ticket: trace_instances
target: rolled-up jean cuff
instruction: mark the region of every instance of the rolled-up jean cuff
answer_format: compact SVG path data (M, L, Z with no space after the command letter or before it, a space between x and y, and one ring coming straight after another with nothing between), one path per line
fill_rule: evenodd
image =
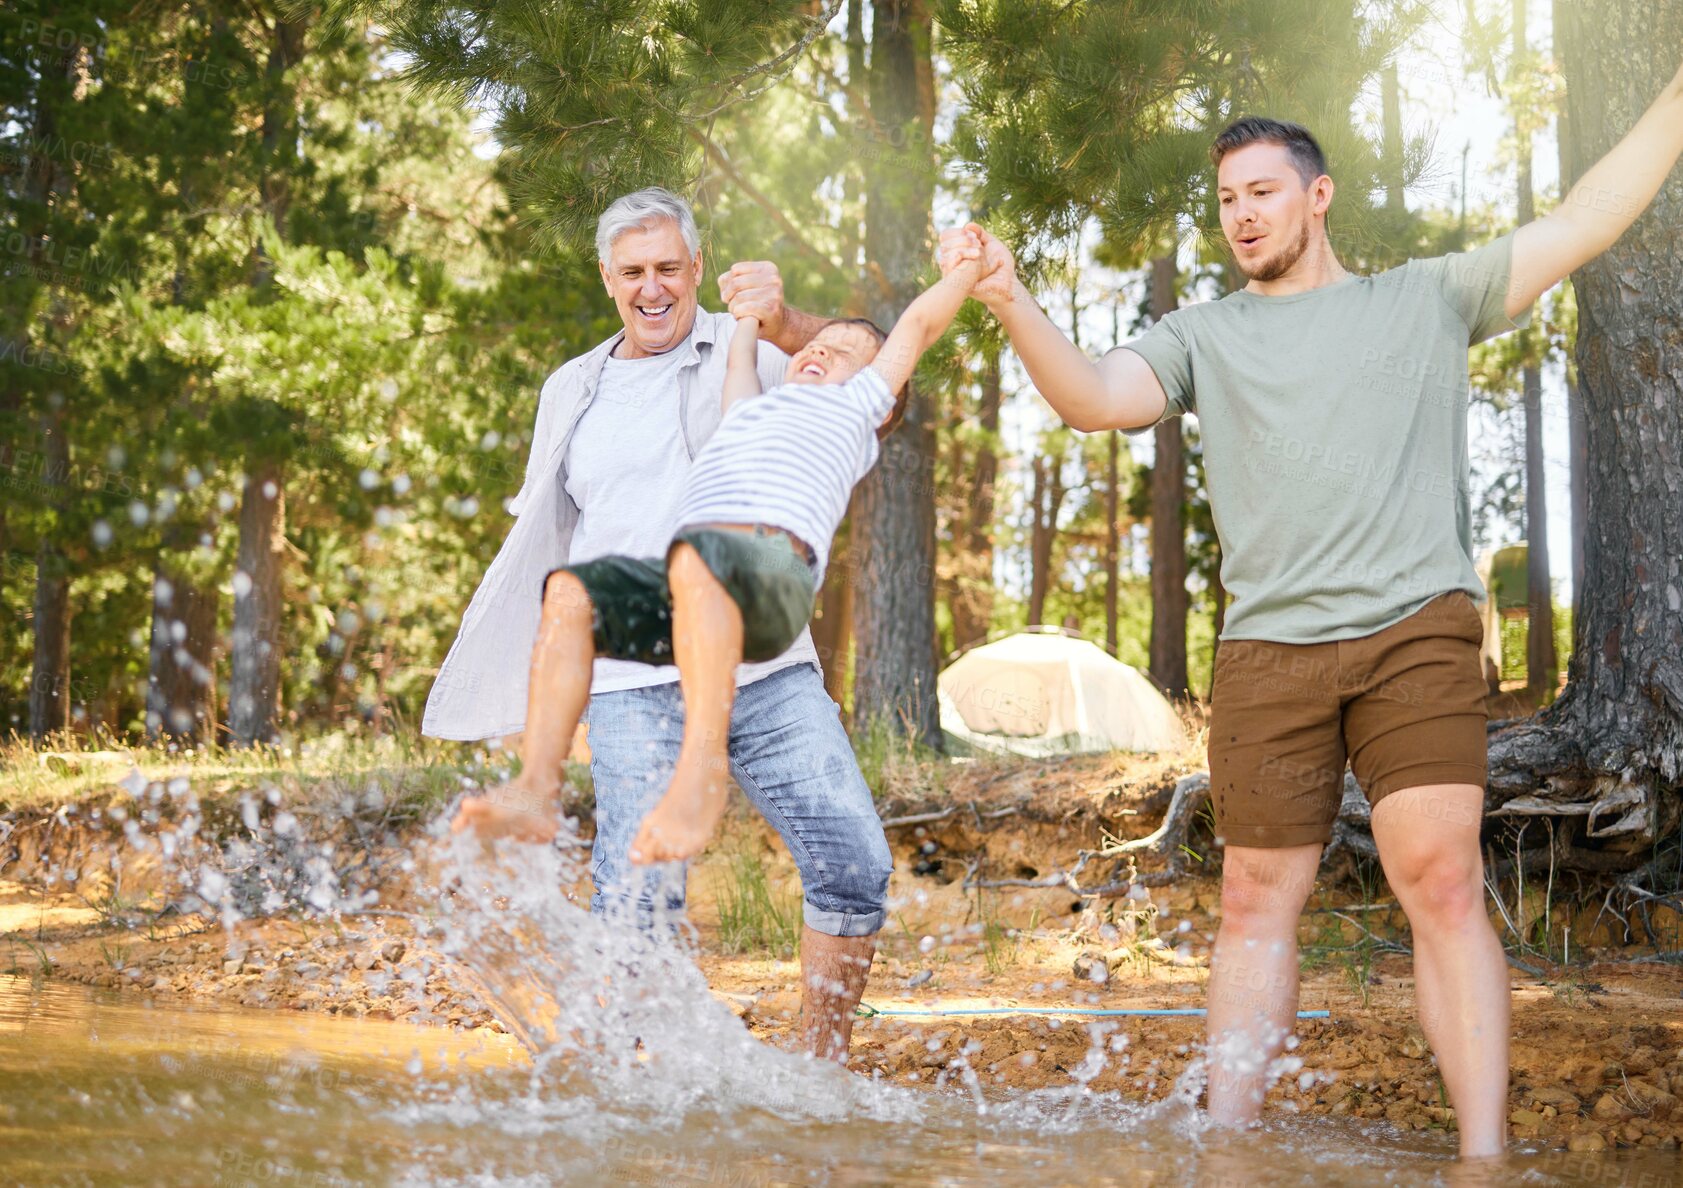
M852 913L820 909L809 901L803 901L803 922L816 932L836 937L864 937L873 935L881 930L886 920L886 909L865 913Z

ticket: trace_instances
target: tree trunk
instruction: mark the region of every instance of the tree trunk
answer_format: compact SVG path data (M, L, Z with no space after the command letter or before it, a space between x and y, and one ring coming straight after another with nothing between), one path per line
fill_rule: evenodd
M242 495L231 658L228 729L231 743L245 745L275 740L278 707L282 576L285 540L283 465L277 457L248 457L248 475ZM278 236L284 236L291 198L291 178L297 166L298 116L296 98L285 75L302 58L306 19L276 19L265 69L261 141L262 163L258 197ZM253 286L261 289L269 283L273 265L260 239L253 247ZM260 456L267 448L259 442L255 448Z
M1579 646L1579 612L1584 580L1584 541L1587 530L1587 464L1585 415L1573 363L1569 358L1564 366L1568 410L1569 474L1573 649ZM1563 182L1578 175L1570 157L1571 138L1566 109L1563 103L1556 111L1556 135L1559 175ZM1554 55L1557 66L1560 56L1560 32L1567 18L1563 10L1565 0L1555 0L1554 13L1555 46Z
M971 487L968 508L957 550L957 562L950 608L953 619L953 650L960 650L985 640L991 624L993 597L993 527L997 473L997 442L1002 394L999 344L987 346L981 378L979 417L981 437L970 471Z
M1402 215L1405 211L1404 176L1404 154L1400 102L1400 92L1397 64L1393 61L1386 65L1381 74L1382 106L1382 170L1386 193L1385 210L1391 215Z
M1160 423L1154 430L1155 456L1151 480L1151 597L1152 613L1149 664L1150 674L1171 698L1182 699L1188 696L1186 636L1188 611L1187 566L1183 512L1186 499L1185 466L1181 419L1175 418ZM1171 253L1152 261L1151 310L1153 321L1159 321L1177 306L1174 257Z
M822 666L826 691L838 705L845 705L848 651L851 645L852 594L855 578L852 565L853 559L849 531L839 532L833 544L825 582L820 594L818 612L811 625L813 640Z
M1031 496L1031 534L1030 538L1031 584L1028 612L1028 625L1044 624L1045 604L1052 580L1053 552L1057 534L1057 520L1066 492L1062 481L1063 454L1050 455L1043 452L1032 461L1033 484Z
M1579 618L1584 580L1585 538L1587 531L1587 423L1581 395L1572 366L1568 364L1566 380L1569 420L1571 543L1572 608L1573 623L1572 644L1574 651L1579 645Z
M185 745L200 746L211 741L215 716L214 653L218 599L214 585L200 585L181 568L171 568L161 560L155 575L146 717L148 738L169 738Z
M1573 275L1580 325L1576 356L1588 456L1588 513L1596 531L1587 534L1580 645L1571 655L1567 689L1552 708L1492 738L1490 804L1493 812L1515 797L1544 806L1529 811L1576 812L1569 820L1585 839L1615 850L1638 852L1677 830L1679 781L1683 776L1683 499L1683 318L1683 258L1676 250L1676 228L1683 219L1683 179L1674 172L1647 212L1611 249ZM1683 9L1668 0L1598 0L1559 8L1573 160L1580 167L1608 152L1675 74L1677 45L1683 44Z
M903 426L884 442L879 464L860 486L855 507L860 588L855 592L856 668L854 703L856 729L880 723L934 747L941 746L936 699L936 637L934 619L935 527L933 484L935 453L934 401L913 384ZM905 152L874 154L867 165L866 255L887 284L868 286L867 315L887 326L916 295L919 274L929 260L934 177L932 143L934 104L930 17L924 0L880 0L873 4L869 101L875 124L892 136L903 137Z
M1104 541L1105 597L1105 648L1110 655L1116 656L1118 646L1119 590L1119 523L1120 500L1119 485L1120 469L1119 465L1120 441L1118 430L1111 430L1107 436Z
M278 704L280 656L279 635L284 547L284 517L283 470L278 462L266 462L247 477L242 496L235 590L228 728L232 743L241 745L275 741Z
M70 669L70 619L68 562L58 542L59 524L64 508L64 491L70 458L61 414L53 414L43 419L43 484L49 492L50 526L43 531L37 551L37 573L33 609L34 654L29 699L30 737L39 741L56 732L68 730L71 718Z
M1558 686L1558 663L1555 651L1546 497L1546 476L1541 403L1541 377L1535 349L1536 337L1530 330L1520 331L1525 350L1522 374L1526 465L1525 488L1528 594L1527 684L1529 693L1540 702L1552 698ZM1534 219L1530 114L1523 109L1516 89L1516 109L1518 225L1523 226ZM1527 0L1513 0L1512 32L1515 80L1529 68L1526 20Z

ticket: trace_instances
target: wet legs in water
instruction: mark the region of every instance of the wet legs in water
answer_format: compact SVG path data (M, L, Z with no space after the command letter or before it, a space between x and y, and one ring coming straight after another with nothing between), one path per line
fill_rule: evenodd
M804 927L801 942L802 989L801 1004L801 1039L805 1049L820 1058L846 1063L855 1011L864 990L874 956L875 936L837 937Z
M1212 955L1208 991L1208 1110L1217 1123L1243 1125L1258 1118L1269 1082L1268 1069L1294 1030L1299 998L1298 921L1314 881L1322 846L1315 844L1274 849L1228 845L1223 858L1222 919Z
M1413 939L1418 1014L1457 1116L1460 1154L1467 1159L1500 1156L1505 1149L1510 993L1505 959L1485 912L1482 863L1478 840L1484 792L1475 785L1439 785L1399 790L1381 799L1372 812L1373 833L1387 879L1409 920ZM1319 864L1320 845L1269 849L1228 846L1224 860L1221 925L1212 959L1209 987L1209 1112L1216 1122L1242 1125L1258 1118L1268 1085L1267 1069L1293 1030L1299 990L1296 927Z

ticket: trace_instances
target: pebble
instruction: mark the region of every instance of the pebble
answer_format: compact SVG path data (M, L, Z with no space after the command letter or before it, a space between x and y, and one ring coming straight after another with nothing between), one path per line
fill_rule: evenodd
M1546 1106L1552 1106L1560 1113L1576 1112L1581 1109L1581 1103L1578 1097L1562 1089L1551 1087L1539 1087L1530 1091L1529 1096L1534 1103Z
M1605 1094L1595 1104L1593 1112L1596 1117L1603 1120L1619 1120L1629 1115L1629 1111L1613 1094Z
M1568 1150L1574 1152L1592 1152L1605 1150L1607 1145L1605 1140L1599 1133L1591 1132L1571 1136L1568 1141Z

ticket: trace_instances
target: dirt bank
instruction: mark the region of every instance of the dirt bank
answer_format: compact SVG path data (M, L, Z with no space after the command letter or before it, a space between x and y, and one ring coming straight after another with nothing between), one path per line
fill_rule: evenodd
M851 1065L906 1084L937 1085L974 1074L983 1086L1026 1088L1082 1082L1140 1100L1160 1097L1197 1053L1203 1025L1197 1018L1099 1019L1070 1016L898 1017L886 1012L955 1008L1177 1008L1202 1006L1208 940L1220 919L1215 878L1203 873L1127 897L1082 899L1061 879L1102 836L1141 836L1154 826L1178 773L1170 764L1140 771L1094 762L962 771L925 796L903 795L884 804L896 853L895 906L865 1000L885 1013L859 1022ZM462 1027L498 1026L406 913L423 909L429 891L396 872L417 838L413 823L360 851L340 850L346 866L376 872L380 904L337 921L296 911L236 925L156 911L163 883L159 850L123 850L131 830L92 804L56 822L13 817L0 872L0 969L146 993ZM1550 905L1549 929L1571 928L1572 955L1516 951L1512 1091L1513 1135L1547 1148L1676 1147L1683 1138L1683 973L1674 951L1614 947L1608 922L1590 920L1589 904L1561 899ZM1455 1128L1415 1019L1406 930L1377 886L1336 885L1317 898L1301 932L1306 965L1301 1006L1331 1014L1299 1025L1301 1070L1274 1089L1270 1109L1385 1119L1404 1128ZM798 970L788 944L797 880L782 847L757 819L736 811L720 841L691 875L692 916L701 933L703 971L757 1035L785 1043L793 1032ZM1535 895L1509 904L1522 929L1545 909ZM755 916L740 905L761 878L769 906ZM1077 881L1088 888L1114 873L1096 862Z

